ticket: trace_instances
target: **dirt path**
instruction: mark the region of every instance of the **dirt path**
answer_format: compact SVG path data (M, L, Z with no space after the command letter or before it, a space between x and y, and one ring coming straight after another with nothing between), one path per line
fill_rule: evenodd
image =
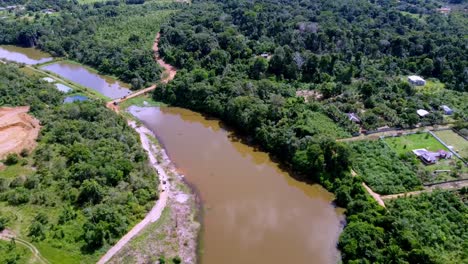
M364 140L378 140L382 136L386 137L393 136L421 131L425 132L426 131L431 131L437 128L438 129L444 129L452 127L450 125L446 125L444 126L436 126L438 127L431 126L421 127L412 129L398 130L394 130L375 133L366 135L364 134L354 137L339 139L336 140L339 142L348 142Z
M121 250L124 245L128 243L131 239L141 231L149 224L154 222L158 220L163 210L166 206L167 201L170 193L170 188L166 188L163 183L169 184L168 177L165 171L162 166L157 163L156 155L152 149L150 141L148 137L151 132L144 127L137 127L136 123L130 120L129 125L139 134L143 149L148 153L149 160L153 167L157 170L159 177L160 184L159 186L160 194L159 198L156 203L151 210L146 216L143 220L136 225L112 247L106 253L97 263L99 264L103 264L109 261L117 252Z
M460 189L464 187L468 187L468 179L464 179L466 180L462 180L454 182L446 182L425 187L425 189L424 190L408 192L404 193L395 194L391 195L386 195L380 197L385 200L386 200L409 196L414 195L418 195L422 193L427 193L437 189L452 190Z
M368 193L372 196L377 203L383 207L386 207L381 195L377 193L376 193L369 187L363 182L362 183L363 187L365 188Z
M169 184L168 177L163 167L158 164L154 151L151 147L151 144L148 137L152 132L144 127L137 127L136 123L132 121L129 121L129 125L140 135L142 146L148 154L151 163L158 173L160 182L159 189L161 190L159 199L144 219L135 226L125 235L110 249L106 253L97 263L102 264L106 263L132 239L136 235L141 231L149 224L158 220L163 210L166 206L170 191L171 188L163 186L163 183ZM158 33L153 46L156 61L165 69L161 82L167 83L175 77L176 69L172 66L164 62L159 55L159 49L158 45L160 38L160 33ZM118 104L124 101L146 93L153 90L158 86L153 85L152 86L135 92L125 97L108 102L105 106L119 114L119 109Z
M0 233L0 239L7 241L10 241L14 239L15 243L17 243L22 245L26 247L32 252L34 257L41 263L46 264L50 264L50 262L42 256L37 248L33 245L27 241L22 239L15 236L15 234L5 229L1 232Z
M161 57L159 53L159 42L161 36L159 32L156 36L152 49L154 53L155 59L160 66L165 69L162 75L161 83L167 83L172 80L173 80L177 72L175 67L165 62ZM124 97L108 102L106 106L110 109L114 110L115 112L119 113L119 104L127 100L147 93L155 89L158 85L152 85L152 86L139 90L128 95Z

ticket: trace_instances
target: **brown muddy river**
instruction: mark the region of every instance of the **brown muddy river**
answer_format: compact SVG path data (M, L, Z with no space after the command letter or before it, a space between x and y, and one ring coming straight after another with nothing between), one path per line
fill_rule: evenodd
M91 71L85 67L81 65L63 61L40 67L43 69L54 73L64 78L77 83L81 85L92 89L112 99L120 98L127 95L131 92L128 85L106 76L100 75L96 73Z
M48 54L37 49L31 48L27 48L9 45L0 45L0 58L20 63L23 63L31 65L35 64L44 63L52 60L53 59L50 54Z
M204 211L203 220L201 264L274 264L279 263L311 264L336 263L339 259L339 253L336 246L341 227L343 216L331 203L333 195L318 185L309 185L295 180L270 159L266 153L257 151L233 138L232 133L222 128L220 121L208 120L198 113L178 108L168 107L148 107L144 108L132 107L131 112L157 135L172 160L190 183L196 187L203 202Z

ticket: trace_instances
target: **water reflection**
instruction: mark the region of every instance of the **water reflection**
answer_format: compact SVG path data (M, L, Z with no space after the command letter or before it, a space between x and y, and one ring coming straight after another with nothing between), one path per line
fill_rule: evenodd
M9 45L0 45L0 58L20 63L24 63L30 65L44 63L52 60L53 58L48 54L36 49L32 48L27 48Z
M200 192L206 211L204 215L203 252L202 263L324 263L336 263L339 255L336 246L340 230L340 222L343 218L331 204L333 195L318 185L310 185L297 181L270 159L268 155L229 137L230 133L221 127L217 120L208 120L199 114L179 108L144 108L132 107L131 112L156 134L164 145L170 157L185 174L187 178Z
M42 69L50 71L63 77L74 82L97 91L107 97L114 99L122 97L127 95L131 92L128 86L121 82L112 79L112 78L100 75L89 70L81 65L67 62L59 62L51 64L42 67Z

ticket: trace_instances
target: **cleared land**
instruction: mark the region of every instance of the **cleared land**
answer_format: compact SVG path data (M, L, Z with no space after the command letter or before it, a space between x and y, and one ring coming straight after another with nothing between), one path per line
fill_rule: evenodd
M441 143L428 133L419 133L396 137L385 138L384 141L397 153L400 158L405 158L412 157L416 158L411 151L415 149L419 149L424 148L430 151L435 151L442 150L449 151ZM425 182L438 182L463 178L468 174L468 168L464 166L462 161L455 157L450 158L452 159L439 159L436 164L426 166L421 162L414 162L422 169L428 173L422 180Z
M399 155L404 154L411 151L415 149L419 149L424 148L430 151L444 150L448 151L444 146L428 133L418 133L404 136L388 138L385 138L385 140L389 146L395 150Z
M20 153L23 149L32 150L36 145L36 139L39 133L40 127L38 120L27 114L30 107L27 106L23 107L6 107L0 108L0 159L5 158L10 153Z

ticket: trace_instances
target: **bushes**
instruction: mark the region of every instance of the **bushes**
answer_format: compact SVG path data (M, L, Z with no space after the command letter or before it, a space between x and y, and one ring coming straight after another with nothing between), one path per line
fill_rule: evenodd
M19 158L17 154L15 153L12 153L8 154L4 163L9 166L12 165L17 164L19 162Z
M394 151L387 147L385 143L381 141L360 141L358 142L349 143L352 149L351 158L353 167L356 171L373 190L380 194L389 194L400 193L413 190L423 185L413 170L407 163L401 161Z
M75 255L84 254L91 254L107 243L110 244L126 232L129 226L138 220L157 196L157 182L155 172L147 165L147 157L140 147L138 138L132 129L128 127L124 119L107 109L99 102L86 102L74 104L62 104L60 93L49 85L22 74L14 67L0 64L0 93L8 94L11 98L11 105L32 103L33 112L41 121L42 127L37 149L28 157L36 168L34 174L26 176L19 176L12 180L0 177L0 200L5 201L11 206L21 206L27 210L33 208L39 213L31 223L26 223L29 236L38 241L43 240L52 245L63 244L62 250L76 250ZM30 85L38 85L34 89L46 91L50 96L40 99L33 99L32 92L22 88ZM47 220L41 212L49 212ZM56 217L54 208L64 208L58 210Z

